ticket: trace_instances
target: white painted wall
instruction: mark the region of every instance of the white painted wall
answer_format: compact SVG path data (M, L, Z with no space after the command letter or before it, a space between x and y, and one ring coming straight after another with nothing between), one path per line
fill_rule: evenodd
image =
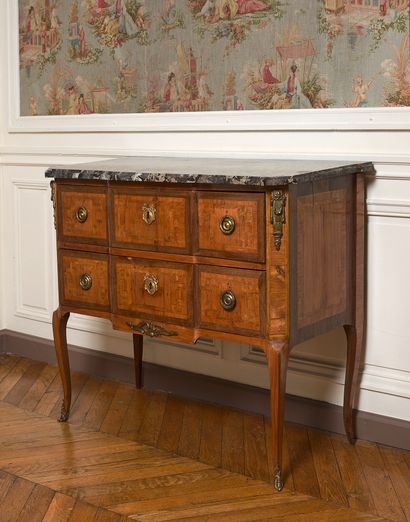
M329 110L324 113L316 111L287 113L187 115L177 122L172 115L161 116L157 121L138 115L105 118L93 117L85 119L51 118L20 119L17 115L16 52L13 25L0 17L0 34L6 34L8 28L7 48L0 46L0 327L51 339L51 314L57 303L54 233L48 183L44 176L44 169L51 164L63 164L131 154L184 154L207 156L230 155L237 156L256 155L268 158L272 156L374 160L378 172L377 179L368 188L369 237L368 242L369 271L367 339L358 405L364 411L410 420L410 312L407 304L410 293L408 270L410 255L410 131L410 110L392 111ZM147 340L145 356L149 361L264 387L269 386L264 358L250 347L221 342L201 343L194 347ZM287 392L341 405L343 393L345 342L343 331L336 331L296 348L290 362ZM76 316L69 321L69 342L92 349L132 356L131 336L113 331L109 323L101 320ZM172 127L180 126L181 132L158 132L171 121ZM202 125L215 130L206 132L200 130ZM115 132L114 128L123 128L124 132Z

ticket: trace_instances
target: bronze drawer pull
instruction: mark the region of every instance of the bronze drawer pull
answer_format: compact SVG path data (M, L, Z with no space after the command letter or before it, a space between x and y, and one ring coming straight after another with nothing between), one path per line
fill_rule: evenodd
M236 304L236 298L232 291L227 290L220 297L220 303L223 309L227 311L231 311L235 308Z
M91 289L92 285L92 278L88 273L84 273L80 278L80 286L83 290L87 291Z
M142 207L142 218L145 223L149 225L153 223L156 219L156 209L155 204L148 205L146 202Z
M227 215L220 219L219 225L220 229L225 235L229 235L233 233L235 229L235 221L233 217L228 215Z
M76 212L76 218L79 223L85 223L88 218L88 213L87 209L83 206L82 206L78 208Z
M143 335L148 335L151 337L155 337L163 335L164 336L176 336L177 332L171 330L167 330L162 327L151 322L143 321L136 325L130 321L126 323L131 329Z
M159 283L159 282L158 278L154 275L150 274L146 274L144 278L144 289L148 294L152 296L153 295L158 291Z

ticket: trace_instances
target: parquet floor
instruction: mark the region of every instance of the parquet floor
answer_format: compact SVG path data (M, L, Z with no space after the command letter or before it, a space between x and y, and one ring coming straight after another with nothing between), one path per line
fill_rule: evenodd
M343 437L288 424L285 439L285 489L278 494L270 484L269 420L260 416L180 399L166 394L136 390L131 386L74 373L73 377L74 395L70 422L65 424L56 423L61 401L61 387L57 368L19 357L0 356L0 522L120 521L128 518L140 521L188 520L193 521L299 521L410 520L410 453L361 441L351 447Z

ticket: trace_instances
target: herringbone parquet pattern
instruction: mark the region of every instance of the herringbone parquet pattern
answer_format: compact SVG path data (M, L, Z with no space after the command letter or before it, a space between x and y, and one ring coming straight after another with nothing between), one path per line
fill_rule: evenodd
M342 437L293 425L286 425L285 450L285 489L278 494L270 484L269 422L260 416L180 399L165 394L136 390L131 386L78 374L73 375L74 396L70 421L66 424L56 423L61 401L61 387L56 367L18 357L0 356L0 522L65 521L119 521L128 518L141 521L189 520L226 521L286 520L295 521L410 520L410 453L363 442L350 446Z

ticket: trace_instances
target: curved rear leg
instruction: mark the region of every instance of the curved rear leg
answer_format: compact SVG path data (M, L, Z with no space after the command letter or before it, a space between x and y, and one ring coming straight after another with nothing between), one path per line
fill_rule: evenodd
M68 420L71 403L71 378L67 345L66 334L66 326L70 314L67 312L63 314L59 308L53 314L53 331L55 348L59 370L62 382L64 395L59 422L64 422Z

